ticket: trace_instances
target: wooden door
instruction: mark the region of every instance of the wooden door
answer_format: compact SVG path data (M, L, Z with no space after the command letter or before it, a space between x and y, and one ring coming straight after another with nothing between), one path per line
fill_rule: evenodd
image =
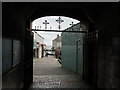
M23 73L25 73L24 82L25 87L28 87L33 81L33 33L31 31L27 30L25 30L25 61L24 68L25 72Z

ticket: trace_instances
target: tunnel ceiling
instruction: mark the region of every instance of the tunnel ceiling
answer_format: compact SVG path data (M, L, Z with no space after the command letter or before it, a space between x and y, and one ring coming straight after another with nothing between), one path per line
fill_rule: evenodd
M38 7L31 17L32 20L36 19L40 17L47 16L65 16L73 18L81 21L86 19L86 16L84 12L84 7L89 7L97 5L97 3L90 3L92 4L88 3L40 3L39 2Z
M80 21L84 21L88 20L92 22L94 22L96 18L100 13L104 12L105 8L107 8L107 7L106 3L100 3L96 2L98 3L78 2L80 3L76 2L66 2L62 3L58 2L59 3L48 2L42 3L44 2L24 2L22 3L19 2L15 3L3 3L3 10L5 10L6 9L8 13L10 10L10 14L12 10L12 13L19 16L20 17L22 16L25 20L30 19L33 21L34 20L41 17L48 16L65 16L70 17L76 19Z

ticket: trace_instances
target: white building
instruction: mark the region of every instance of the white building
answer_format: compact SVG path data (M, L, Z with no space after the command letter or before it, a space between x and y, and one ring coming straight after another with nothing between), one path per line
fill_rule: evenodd
M44 55L44 50L45 46L44 42L44 38L38 34L38 33L34 31L33 34L34 32L34 41L33 52L34 56L33 54L34 58L42 58Z
M61 36L57 35L57 36L52 42L52 46L54 49L61 48Z

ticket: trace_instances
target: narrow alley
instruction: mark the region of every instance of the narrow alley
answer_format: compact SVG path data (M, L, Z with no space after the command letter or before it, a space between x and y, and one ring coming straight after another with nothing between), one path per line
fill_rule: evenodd
M2 78L1 82L2 84L0 89L4 90L8 89L13 90L20 90L18 89L27 90L28 87L30 88L28 90L34 90L34 88L38 90L53 89L51 90L58 89L64 89L64 88L69 90L71 88L76 90L84 88L94 88L99 89L103 88L107 89L111 88L115 88L120 89L120 24L119 26L120 20L120 3L116 2L107 3L105 2L65 2L67 3L61 2L28 2L1 2L2 6L2 38L2 42L0 46L2 46L2 59L1 61L2 65L0 69L2 73L0 75ZM48 55L53 55L61 60L61 66L58 61L58 60L51 56L46 57L44 56L48 56L47 52L52 52ZM62 34L52 34L48 38L48 32L60 33ZM40 18L41 22L37 22ZM47 42L51 39L51 43ZM39 59L33 59L35 58L41 58ZM49 39L47 41L46 37ZM75 20L80 22L73 21ZM52 37L55 35L55 38ZM70 27L63 27L68 26ZM47 32L47 33L42 32Z
M51 56L47 57L39 59L35 59L33 63L33 82L30 88L91 88L93 87L89 85L89 84L82 80L81 76L80 75L73 72L65 69L59 64L58 60L53 57L54 56Z

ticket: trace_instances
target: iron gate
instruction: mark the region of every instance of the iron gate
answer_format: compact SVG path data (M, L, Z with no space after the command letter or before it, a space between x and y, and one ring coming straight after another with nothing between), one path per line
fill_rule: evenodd
M95 32L87 33L84 35L83 46L83 56L84 58L83 59L84 63L83 61L84 64L83 69L84 67L83 72L83 74L84 78L92 84L97 87L97 76L98 78L97 72L98 68L97 70L98 63L97 65L98 61L97 63L98 59L97 60L98 55L98 45L97 47L98 41L98 33L96 30Z

